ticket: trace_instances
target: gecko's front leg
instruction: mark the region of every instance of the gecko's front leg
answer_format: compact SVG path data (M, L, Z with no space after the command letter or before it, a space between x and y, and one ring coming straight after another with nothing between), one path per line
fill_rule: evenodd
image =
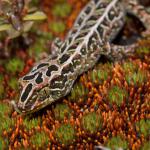
M132 55L135 50L136 46L136 44L128 45L127 46L117 45L107 42L105 42L101 47L101 54L105 55L106 57L113 61L116 61L121 60L121 59Z

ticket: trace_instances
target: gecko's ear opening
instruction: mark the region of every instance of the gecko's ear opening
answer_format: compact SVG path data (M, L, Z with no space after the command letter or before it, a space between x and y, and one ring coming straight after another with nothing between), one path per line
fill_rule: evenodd
M18 107L15 101L13 100L12 99L9 103L14 109L14 110L20 114L22 113L18 108Z

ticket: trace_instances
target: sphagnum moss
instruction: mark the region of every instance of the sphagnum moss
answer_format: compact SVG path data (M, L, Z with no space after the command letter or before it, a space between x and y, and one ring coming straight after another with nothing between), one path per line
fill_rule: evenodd
M52 22L49 28L54 32L56 33L60 33L64 32L66 28L65 24L61 21L57 22Z
M60 143L65 145L66 146L73 142L73 141L75 138L75 131L74 127L70 124L61 124L61 126L60 127L56 129L55 134L55 136Z
M4 88L3 81L4 83L4 78L2 74L0 74L0 99L3 98L4 94Z
M127 91L124 89L118 86L113 86L109 89L108 94L108 99L111 104L114 103L116 103L119 107L121 105L124 99L127 99L128 95Z
M38 127L38 126L40 123L40 118L34 118L30 120L27 118L25 118L23 122L25 126L28 130L29 131L34 128Z
M71 112L71 110L68 105L64 104L57 104L55 108L53 109L55 118L56 119L60 121L64 119L64 117L70 118Z
M104 64L101 63L99 64L95 67L95 70L94 68L91 72L90 70L89 77L92 82L92 83L96 84L100 85L98 84L103 84L103 82L107 80L109 75L111 75L112 64L108 63Z
M141 147L140 150L149 150L150 146L150 141L145 142Z
M97 112L88 112L90 113L86 114L83 116L81 121L83 129L91 134L95 133L102 128L102 122L103 124L102 117L101 115L96 113Z
M146 81L147 81L147 72L146 71L138 70L137 72L131 73L125 75L125 78L128 84L132 84L132 83L136 86L140 86L142 84Z
M150 136L150 119L141 119L140 121L136 122L136 129L139 133L144 135L146 137Z
M71 5L70 5L67 3L61 3L56 5L55 5L52 11L53 15L55 16L62 17L66 17L71 11Z
M110 138L106 144L106 147L111 148L111 150L116 150L120 148L124 149L128 149L128 142L120 137L121 136L115 136L117 137L112 137L111 140Z
M24 64L24 63L21 59L17 58L14 58L10 60L9 59L8 63L6 63L5 67L7 71L13 74L18 73L16 72L21 72L23 70Z
M76 83L73 87L70 94L68 99L73 102L78 102L79 99L83 101L81 102L85 102L86 98L87 100L88 92L89 92L88 88L86 88L83 84L79 83Z
M49 142L49 138L47 134L43 131L40 132L36 133L30 138L31 143L35 146L34 148L38 149L42 147L45 147L45 150L47 146L48 147Z
M18 89L18 79L14 77L12 77L8 83L8 86L10 86L10 88L14 90L17 89Z
M6 116L7 116L11 113L11 109L9 105L5 103L0 102L0 115L5 117Z

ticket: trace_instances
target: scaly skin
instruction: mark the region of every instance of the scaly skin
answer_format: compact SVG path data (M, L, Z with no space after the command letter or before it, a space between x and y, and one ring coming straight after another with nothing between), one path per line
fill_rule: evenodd
M12 103L17 111L25 114L37 111L38 110L67 95L70 91L72 87L74 82L78 76L89 69L93 67L100 57L101 55L105 55L113 60L117 60L122 58L127 55L134 50L135 45L127 46L119 46L111 44L111 42L116 36L123 26L125 21L125 17L127 12L131 12L135 15L139 17L147 29L149 28L150 24L150 15L145 11L144 7L140 5L134 0L91 0L85 7L81 12L75 22L73 27L70 31L63 42L57 38L52 45L52 50L56 52L48 58L37 63L28 74L21 78L19 81L23 88L21 94L18 104L15 104L13 100Z

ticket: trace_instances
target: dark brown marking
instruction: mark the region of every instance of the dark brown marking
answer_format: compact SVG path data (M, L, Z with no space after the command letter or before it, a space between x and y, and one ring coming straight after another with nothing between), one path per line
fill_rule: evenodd
M109 20L112 20L110 21L114 20L115 16L116 18L116 13L114 9L113 8L108 12L108 16ZM119 12L118 13L119 15Z
M100 24L97 28L97 30L99 34L101 39L103 39L104 30L102 26L101 28Z
M48 65L48 63L42 63L38 65L37 68L38 69L44 67Z
M94 15L93 15L87 20L90 21L95 21L96 22L98 18L98 16Z
M61 65L62 64L67 61L70 57L70 55L66 54L62 55L59 59Z
M77 22L80 26L81 25L83 21L84 20L80 17Z
M91 8L92 7L88 6L85 11L86 14L89 14L91 10Z
M110 24L106 18L104 18L102 23L101 24L105 25L103 26L109 27L109 23Z
M50 81L50 88L53 89L57 88L62 89L63 89L67 80L67 76L63 75L59 75L61 76L58 76L54 78Z
M52 72L53 71L57 71L58 69L59 68L55 65L50 65L52 66L49 66L47 71L46 74L49 78L50 77Z
M74 65L70 63L70 64L67 65L63 67L61 74L62 74L65 75L63 74L73 73L74 71L73 66Z
M38 85L39 84L43 82L42 73L39 73L39 74L35 81Z
M86 48L81 48L81 53L82 55L86 55L87 53Z
M23 77L23 80L31 80L35 78L35 76L39 73L37 72L32 75L27 75Z
M24 102L28 96L29 94L32 89L32 85L33 86L30 82L30 84L28 84L24 92L21 97L21 101Z

